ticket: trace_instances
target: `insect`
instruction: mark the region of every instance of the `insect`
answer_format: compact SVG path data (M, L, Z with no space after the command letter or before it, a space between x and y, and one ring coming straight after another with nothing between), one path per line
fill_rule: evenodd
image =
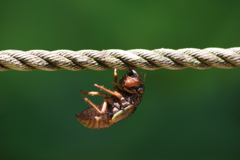
M117 69L114 69L114 78L113 87L114 91L107 89L103 86L97 85L99 84L94 84L94 86L108 93L109 94L104 94L100 92L85 92L81 90L78 92L88 95L93 95L91 96L98 95L104 97L103 104L96 105L87 98L83 97L84 100L91 106L80 113L75 115L80 122L86 127L93 129L98 129L107 128L111 126L119 121L128 117L134 113L137 107L141 102L144 91L144 84L135 70L130 69L130 72L128 72L120 79L119 84L117 83L118 73Z

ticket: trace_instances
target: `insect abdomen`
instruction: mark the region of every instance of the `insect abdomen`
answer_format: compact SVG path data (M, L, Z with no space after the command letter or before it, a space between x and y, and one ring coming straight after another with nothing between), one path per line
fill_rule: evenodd
M85 126L92 129L99 129L106 128L112 125L110 121L111 119L111 118L107 113L103 114L98 113L94 108L87 108L87 109L80 113L75 115L80 122Z

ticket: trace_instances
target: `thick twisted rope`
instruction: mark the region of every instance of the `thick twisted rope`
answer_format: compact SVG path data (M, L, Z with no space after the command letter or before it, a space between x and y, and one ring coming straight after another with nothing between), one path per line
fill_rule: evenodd
M86 69L99 70L104 70L112 68L116 68L122 70L126 70L130 68L139 68L149 70L153 70L162 68L171 69L177 69L190 68L199 69L218 68L229 69L237 67L240 67L240 47L226 49L216 48L196 49L190 48L174 50L172 49L160 49L150 50L140 49L126 50L128 51L114 49L98 51L94 50L83 50L79 51L61 50L52 51L38 50L23 51L17 50L8 50L0 51L0 71L4 71L12 69L22 71L29 71L37 69L41 70L52 71L64 69L75 71Z

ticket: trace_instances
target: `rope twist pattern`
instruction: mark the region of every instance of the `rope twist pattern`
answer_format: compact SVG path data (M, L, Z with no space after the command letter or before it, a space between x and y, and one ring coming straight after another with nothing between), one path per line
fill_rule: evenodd
M235 47L227 49L217 48L210 48L202 49L188 48L175 50L171 49L166 49L144 50L146 49L121 50L115 49L98 51L94 50L82 50L78 51L64 50L49 51L41 50L22 51L18 50L8 50L0 51L0 71L5 71L11 69L21 71L29 71L37 69L48 71L54 71L62 69L76 71L85 69L100 70L104 70L112 68L116 68L122 70L126 70L130 68L139 68L147 70L154 70L162 68L171 69L173 70L187 68L201 69L216 68L229 69L237 67L240 67L240 47Z

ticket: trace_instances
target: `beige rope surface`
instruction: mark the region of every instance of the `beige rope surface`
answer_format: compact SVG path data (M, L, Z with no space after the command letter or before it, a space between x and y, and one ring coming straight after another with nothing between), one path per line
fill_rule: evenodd
M217 48L210 48L202 49L188 48L175 50L171 49L160 49L150 50L140 49L126 50L128 51L114 49L98 51L94 50L83 50L79 51L61 50L52 51L38 50L23 51L17 50L8 50L0 51L0 71L5 71L11 69L21 71L30 71L36 69L50 71L54 71L64 69L75 71L86 69L99 70L104 70L112 68L116 68L122 70L126 70L130 67L135 68L139 68L147 70L153 70L163 68L176 70L177 69L189 68L200 69L216 68L229 69L237 67L240 67L240 47L236 47L234 48L225 49Z

